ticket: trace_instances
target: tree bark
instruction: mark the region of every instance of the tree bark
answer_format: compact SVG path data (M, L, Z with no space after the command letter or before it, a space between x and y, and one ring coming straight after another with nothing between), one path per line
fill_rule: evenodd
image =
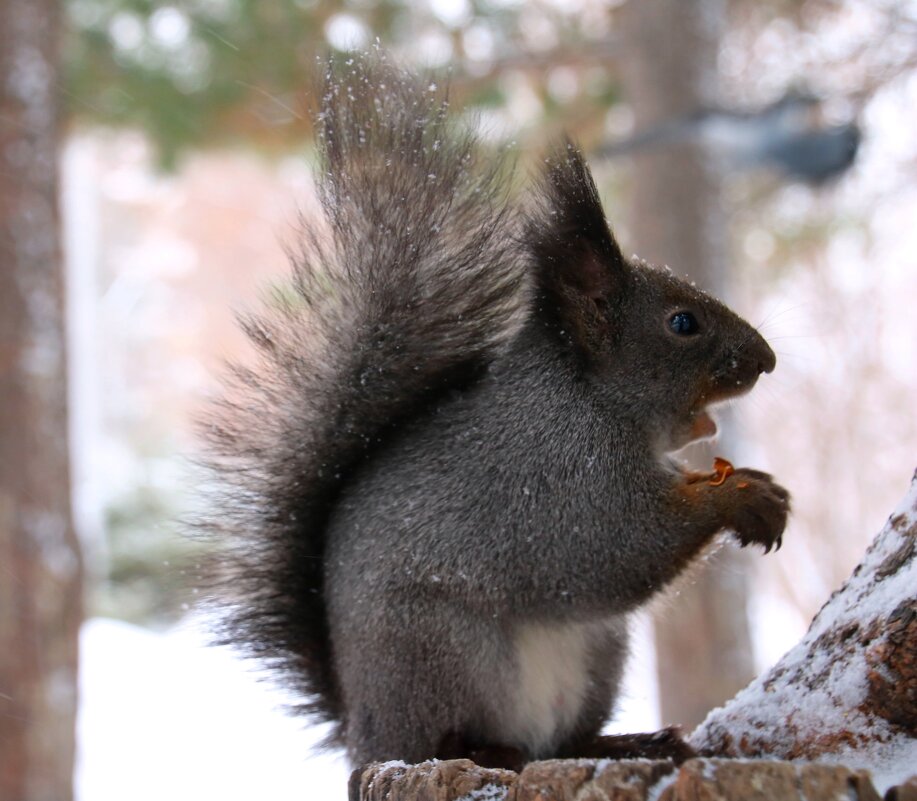
M71 519L67 424L66 359L62 272L59 246L57 165L59 134L57 113L59 4L53 0L0 0L0 401L2 432L0 439L0 798L16 801L61 801L72 797L76 705L77 641L81 612L82 562Z
M722 550L694 584L681 586L677 601L667 604L654 616L662 723L694 727L708 711L736 693L755 675L747 614L749 558L733 547ZM634 156L630 219L632 249L650 262L667 266L720 297L730 295L726 258L728 236L721 203L718 174L699 148L687 143ZM621 40L629 48L619 61L625 92L635 113L635 131L715 103L717 82L716 60L724 10L721 0L642 0L626 4L621 13ZM713 455L709 448L697 448L698 467L708 468ZM728 421L719 446L728 454Z
M887 783L898 783L917 771L917 473L909 494L881 531L848 581L832 596L813 621L805 638L773 667L723 707L714 711L691 736L691 744L706 754L735 757L742 756L833 761L883 774Z
M741 761L718 759L692 759L677 767L670 761L629 760L557 760L529 763L521 773L481 768L466 760L424 762L413 767L398 763L375 764L353 773L349 788L349 801L600 801L785 801L881 801L867 773L838 766L767 761ZM913 801L906 784L891 791L887 801Z

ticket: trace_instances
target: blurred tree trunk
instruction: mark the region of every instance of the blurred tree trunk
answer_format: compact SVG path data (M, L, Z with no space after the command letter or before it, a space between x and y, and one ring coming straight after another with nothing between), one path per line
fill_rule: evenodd
M54 0L0 0L0 345L0 745L0 797L6 801L64 801L72 797L77 687L78 630L81 618L82 562L71 519L68 456L66 359L62 270L58 234L57 158L59 133L57 112L59 4Z
M689 729L699 723L708 711L734 695L755 675L747 619L747 590L749 566L745 554L728 547L708 567L657 613L655 623L662 722L680 724ZM687 144L640 154L634 159L630 245L641 257L658 264L669 264L678 276L686 276L720 297L729 296L726 256L728 238L721 203L718 176L698 147ZM635 130L639 132L652 124L716 102L716 62L724 10L722 0L633 0L621 10L621 38L628 48L620 61L625 90L635 114ZM702 466L709 467L712 455L708 449L697 448Z

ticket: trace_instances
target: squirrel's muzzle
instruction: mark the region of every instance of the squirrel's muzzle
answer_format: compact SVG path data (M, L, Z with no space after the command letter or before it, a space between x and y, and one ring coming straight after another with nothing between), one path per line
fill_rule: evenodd
M752 331L746 340L739 346L726 353L713 377L712 386L705 394L707 401L728 399L748 392L755 384L762 373L771 373L776 365L776 356L765 340L756 331Z
M776 363L776 357L773 351L764 338L755 332L755 336L756 340L753 346L757 354L758 373L770 373L775 369Z

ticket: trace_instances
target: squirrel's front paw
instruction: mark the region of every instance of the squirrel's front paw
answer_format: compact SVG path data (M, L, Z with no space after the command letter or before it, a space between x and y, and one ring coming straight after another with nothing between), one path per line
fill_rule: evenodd
M788 491L774 482L769 474L745 468L740 468L731 473L720 488L729 507L726 527L732 530L743 547L756 543L764 546L766 554L773 548L779 549L782 544L782 538L790 508L790 497Z

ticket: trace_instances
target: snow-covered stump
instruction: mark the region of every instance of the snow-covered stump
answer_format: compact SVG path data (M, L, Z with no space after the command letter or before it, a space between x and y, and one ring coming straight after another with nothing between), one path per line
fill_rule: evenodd
M830 762L871 771L880 790L917 775L917 472L909 493L869 548L865 557L841 589L836 591L814 619L804 639L775 665L722 707L713 711L688 739L704 755Z
M867 774L836 765L724 759L692 759L677 767L670 761L628 760L569 760L532 762L520 773L482 768L467 760L433 761L411 766L396 762L376 764L354 774L350 789L350 801L839 801L881 801ZM915 801L912 797L902 794L909 788L900 788L890 801Z

